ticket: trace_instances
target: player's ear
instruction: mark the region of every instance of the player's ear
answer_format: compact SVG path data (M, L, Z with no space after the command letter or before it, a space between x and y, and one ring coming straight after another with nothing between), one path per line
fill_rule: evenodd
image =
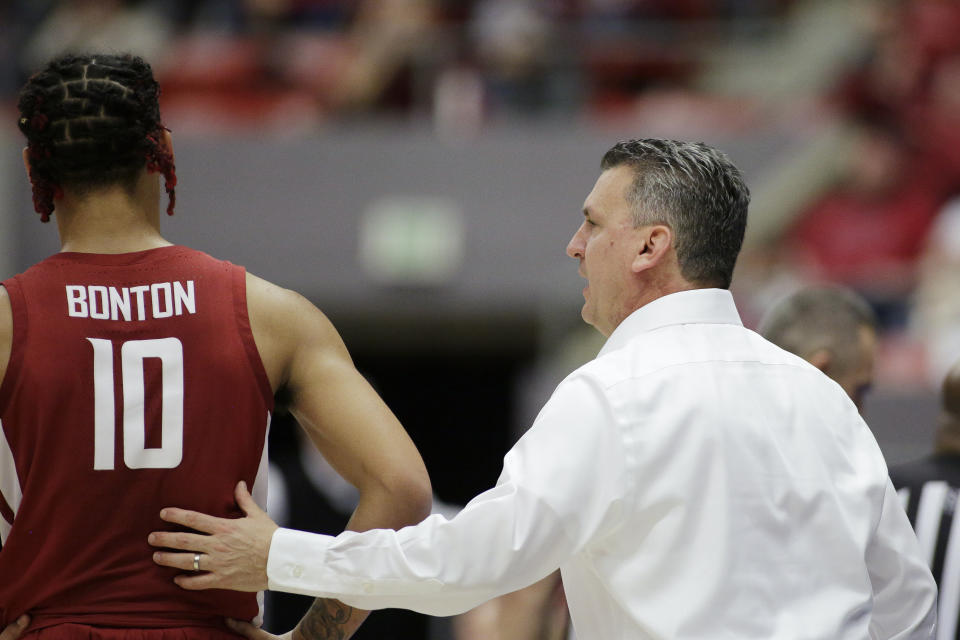
M22 157L24 166L28 179L30 178L31 169L31 165L29 157L29 147L24 147L22 151Z
M168 150L170 152L171 158L174 158L174 149L172 139L172 132L164 126L162 140L164 145Z

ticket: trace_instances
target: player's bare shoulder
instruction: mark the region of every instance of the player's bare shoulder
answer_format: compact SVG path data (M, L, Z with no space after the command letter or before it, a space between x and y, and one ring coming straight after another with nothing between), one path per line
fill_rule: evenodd
M295 291L281 287L248 272L246 276L247 304L252 332L265 367L275 389L286 382L290 366L298 352L305 350L339 352L344 349L341 338L327 317L309 300Z
M325 315L312 303L302 295L295 291L281 287L248 272L246 278L248 312L251 317L251 322L259 324L266 328L284 329L288 332L298 333L312 329L334 329Z

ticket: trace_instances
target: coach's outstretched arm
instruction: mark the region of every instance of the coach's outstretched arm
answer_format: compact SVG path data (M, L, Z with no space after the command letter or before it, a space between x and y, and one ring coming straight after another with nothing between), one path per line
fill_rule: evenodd
M237 498L248 517L229 520L177 509L165 509L162 518L212 535L156 533L151 535L151 545L209 553L213 559L209 574L177 578L184 588L225 588L251 591L263 588L339 599L354 606L373 609L395 607L441 616L459 614L485 601L536 582L553 571L596 536L616 530L623 520L625 493L630 487L628 465L616 426L604 419L610 409L595 380L575 374L561 385L534 424L506 456L498 485L478 496L450 521L437 513L418 524L395 531L379 529L360 533L348 532L332 537L277 528L239 486ZM157 553L157 563L190 570L193 554Z
M348 530L361 531L373 528L393 529L417 523L430 514L432 495L429 478L420 455L399 421L356 369L336 329L316 307L300 295L247 274L248 311L255 340L273 389L285 388L290 400L290 411L334 469L359 490L359 503L347 525ZM187 589L210 588L222 572L240 571L244 568L240 559L221 558L212 547L169 545L161 535L159 545L192 551L186 554L160 554L157 559L161 564L192 570L196 552L200 552L200 573L176 577L177 584ZM334 600L317 600L299 625L306 638L348 638L366 616L366 612L352 609ZM263 584L231 584L232 589L259 590L267 586ZM263 514L268 526L277 527ZM261 568L266 567L265 548Z

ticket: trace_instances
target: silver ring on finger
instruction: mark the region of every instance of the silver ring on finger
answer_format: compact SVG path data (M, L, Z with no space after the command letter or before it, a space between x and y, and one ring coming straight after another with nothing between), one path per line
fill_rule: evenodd
M200 571L200 561L201 555L200 553L196 553L194 554L193 563L193 571Z

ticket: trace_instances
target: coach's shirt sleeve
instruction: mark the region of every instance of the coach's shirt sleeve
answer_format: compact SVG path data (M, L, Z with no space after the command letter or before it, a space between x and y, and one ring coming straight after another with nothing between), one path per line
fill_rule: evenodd
M919 545L893 486L888 479L880 519L873 539L867 549L867 565L873 587L874 605L870 628L871 638L925 640L933 638L936 619L937 590L933 577L920 552Z
M527 433L505 457L503 470L495 487L478 496L451 520L434 514L419 524L396 531L379 529L363 532L343 532L337 538L278 528L270 546L267 571L271 590L334 598L364 610L391 607L405 608L433 615L458 614L496 596L516 590L543 578L596 537L618 526L622 504L630 483L624 442L600 383L576 372L559 386Z

